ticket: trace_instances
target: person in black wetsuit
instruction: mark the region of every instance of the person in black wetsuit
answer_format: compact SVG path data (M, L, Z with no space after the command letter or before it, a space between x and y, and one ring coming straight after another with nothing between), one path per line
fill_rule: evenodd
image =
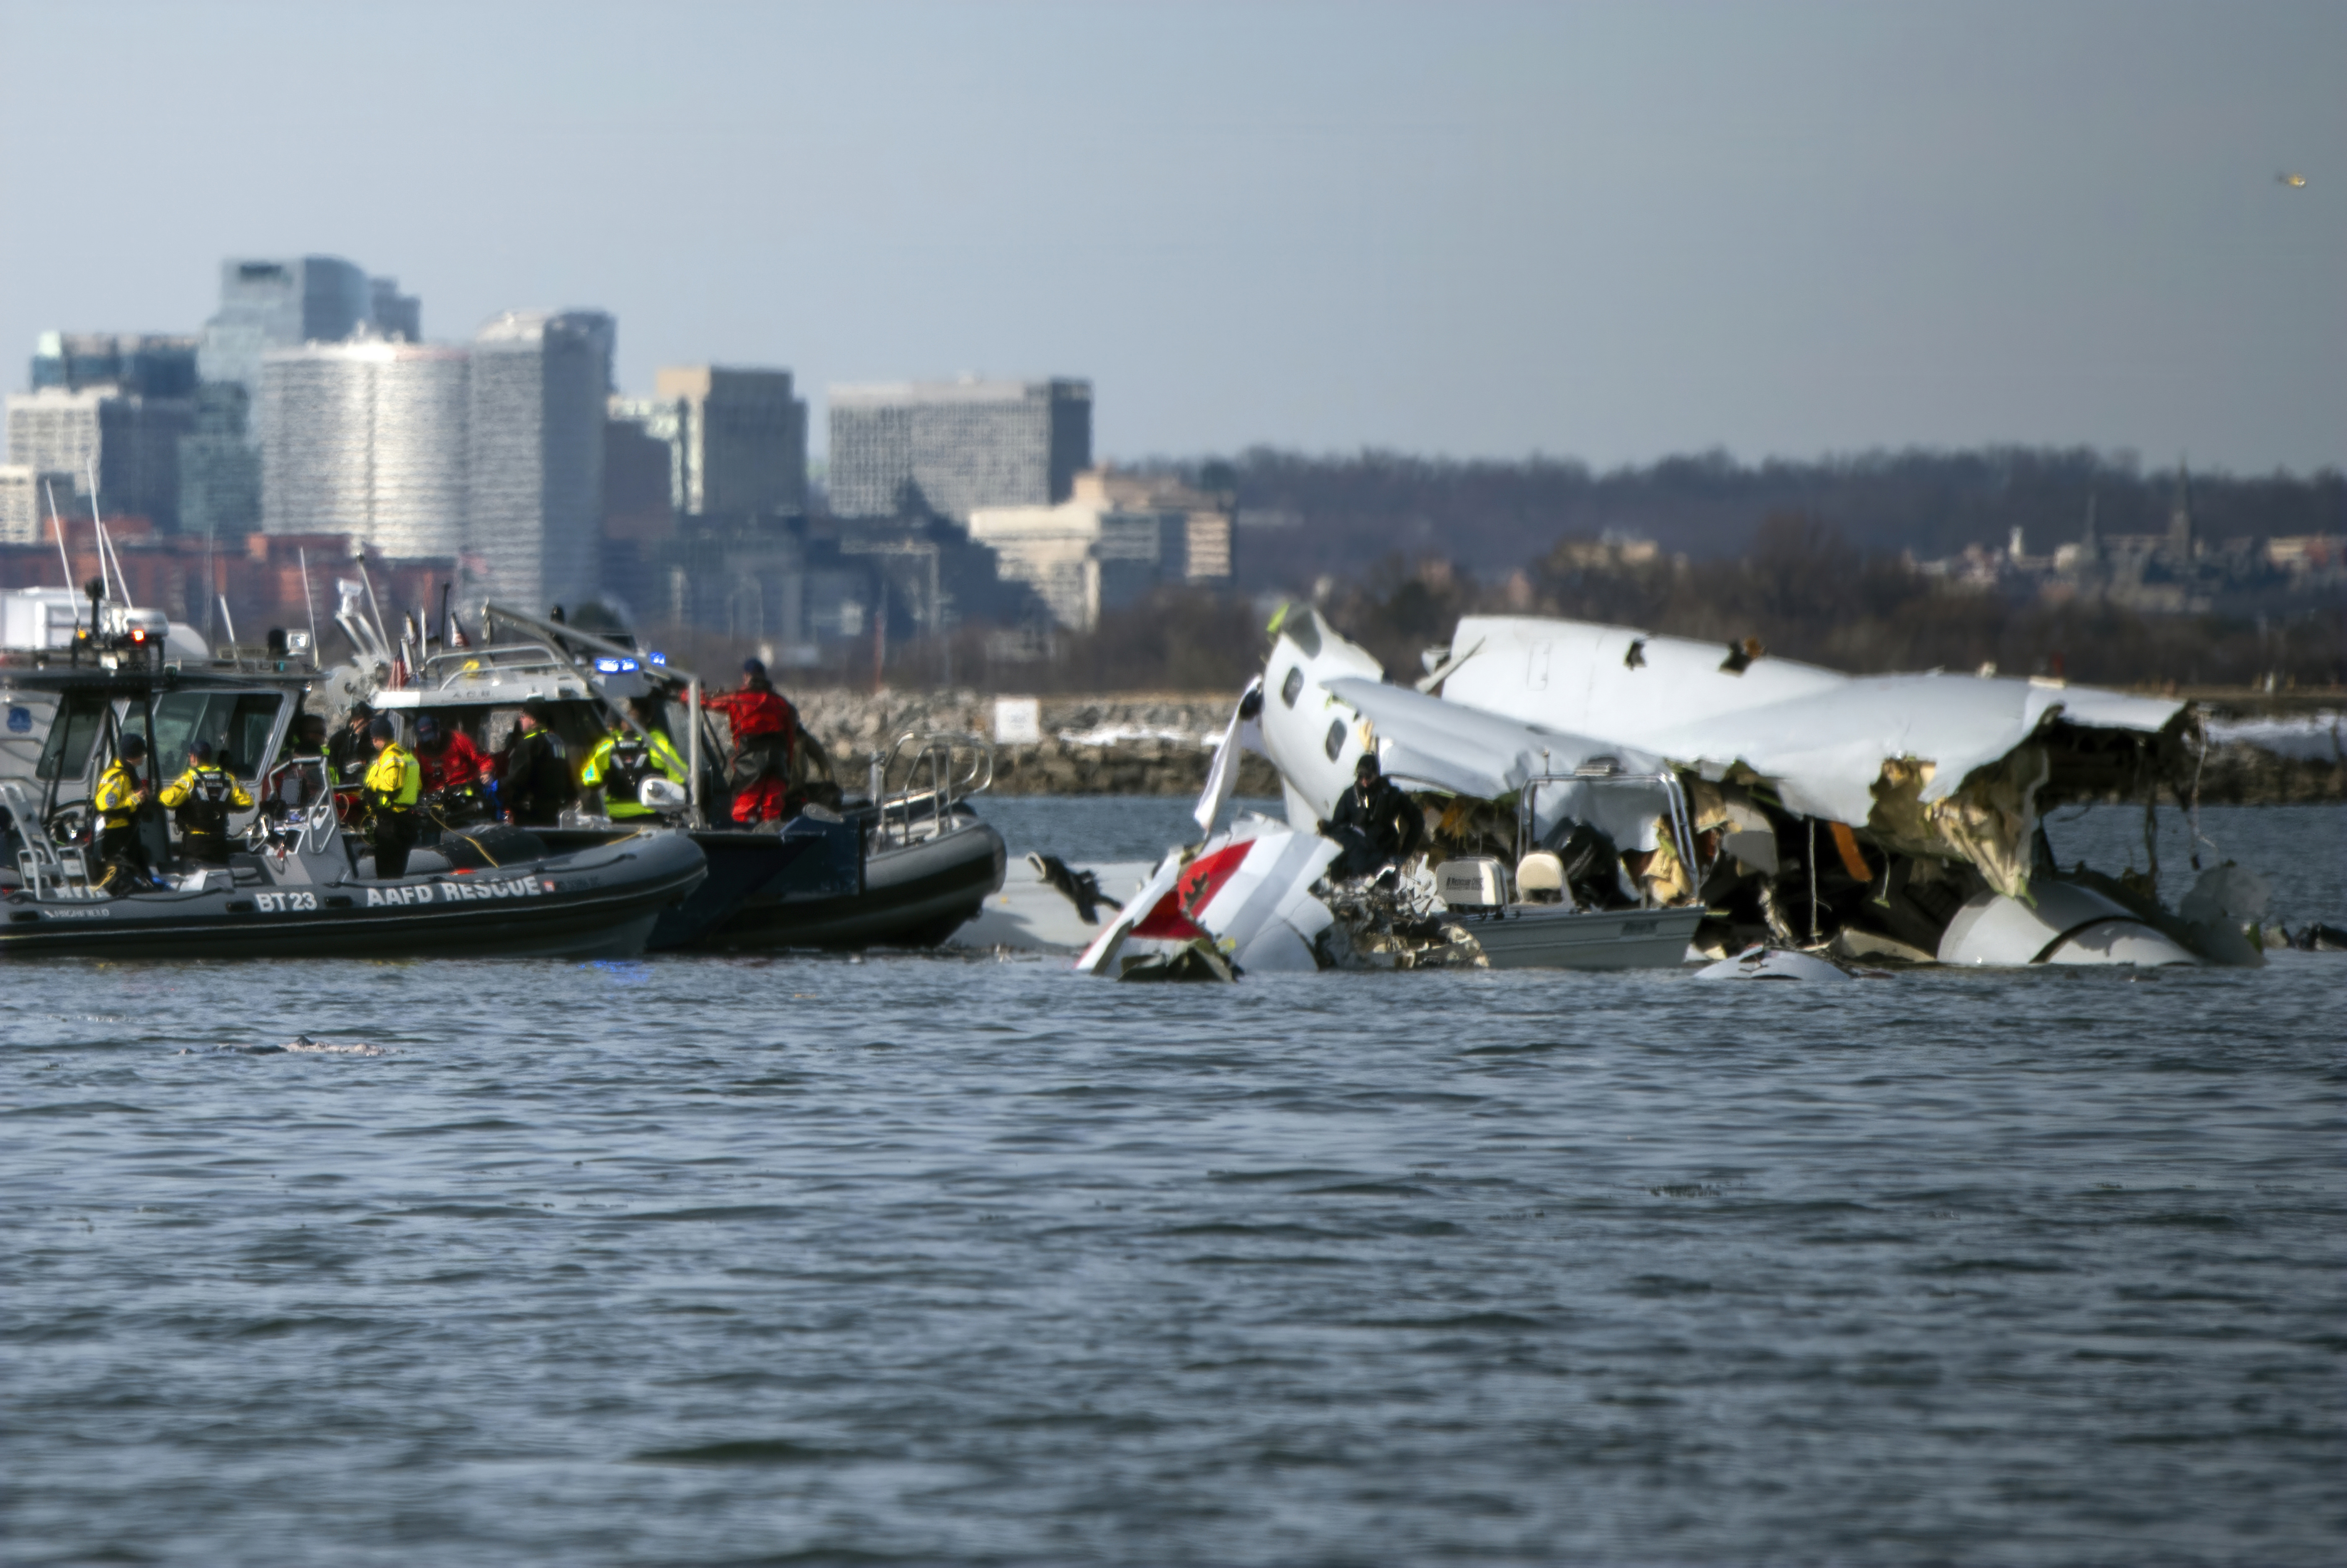
M1340 879L1368 875L1409 857L1418 850L1424 836L1424 821L1417 805L1398 787L1384 778L1375 754L1364 754L1357 764L1355 784L1342 794L1330 817L1318 824L1318 831L1342 846L1342 853L1327 870L1330 877Z
M524 703L522 712L498 768L499 799L514 825L528 826L555 825L562 810L576 797L577 788L561 739L551 730L551 705L535 696Z
M358 786L374 761L374 753L370 730L374 710L367 702L359 699L351 705L344 730L335 733L324 748L332 784L348 788Z

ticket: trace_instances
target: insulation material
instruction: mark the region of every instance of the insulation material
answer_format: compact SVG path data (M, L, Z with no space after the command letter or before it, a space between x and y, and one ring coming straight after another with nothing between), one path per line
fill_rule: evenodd
M2037 824L2036 794L2050 775L2050 764L2044 747L2029 744L2003 759L1997 766L1983 770L1951 797L1931 799L1932 764L1899 760L1884 764L1873 793L1876 802L1865 824L1880 841L1907 855L1959 858L1973 864L1994 890L2018 897L2027 892L2031 842Z

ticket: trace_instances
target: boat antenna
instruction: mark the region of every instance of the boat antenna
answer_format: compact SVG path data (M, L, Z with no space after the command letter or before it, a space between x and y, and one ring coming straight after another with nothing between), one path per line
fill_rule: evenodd
M313 671L319 668L319 641L313 600L306 559L306 547L297 547L304 594L305 607L311 636L310 657Z
M363 541L354 539L353 545L353 558L367 599L379 644L388 653L392 645L384 623L376 597L364 564L364 546Z
M59 553L61 566L74 614L74 626L79 630L78 599L75 585L61 518L55 503L53 488L49 481L44 478L43 490L47 502L53 530Z
M102 507L94 454L86 461L86 471L89 483L94 527L99 544L101 577L103 582L108 560L112 559L115 578L122 589L121 603L128 609L130 598L118 559L113 560L110 543L102 522Z
M225 595L217 596L219 606L229 637L231 649L232 652L238 641L236 631Z

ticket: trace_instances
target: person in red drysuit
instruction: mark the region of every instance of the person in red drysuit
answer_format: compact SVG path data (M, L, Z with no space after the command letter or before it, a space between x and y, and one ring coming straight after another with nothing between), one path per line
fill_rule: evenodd
M729 772L734 790L733 819L744 825L782 819L786 814L786 791L797 719L792 705L773 689L763 663L754 658L744 662L742 690L715 696L705 705L727 717L734 745Z
M487 763L463 729L452 723L444 727L436 717L426 713L416 720L416 755L422 770L422 789L427 795L477 783L487 770Z

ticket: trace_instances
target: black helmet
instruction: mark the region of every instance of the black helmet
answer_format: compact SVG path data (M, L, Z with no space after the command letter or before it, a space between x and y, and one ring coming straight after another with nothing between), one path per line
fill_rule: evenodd
M552 710L550 704L542 697L533 696L527 699L522 705L522 712L542 726L549 721Z
M200 738L190 743L190 754L200 764L209 764L214 760L215 749L211 742Z
M1374 752L1365 752L1357 762L1355 769L1356 775L1378 776L1381 775L1381 768L1378 758Z
M429 746L437 742L442 734L436 717L427 713L419 716L415 723L415 740L419 745Z
M398 727L389 714L380 714L374 717L369 726L368 733L371 738L387 741L396 740Z
M356 699L352 703L349 712L349 718L354 721L362 717L371 715L374 711L371 703L364 699Z
M118 750L120 756L126 759L135 760L143 758L147 753L147 745L143 735L134 732L122 735Z
M743 675L749 679L763 682L768 679L767 669L762 661L755 658L744 660L742 667Z

